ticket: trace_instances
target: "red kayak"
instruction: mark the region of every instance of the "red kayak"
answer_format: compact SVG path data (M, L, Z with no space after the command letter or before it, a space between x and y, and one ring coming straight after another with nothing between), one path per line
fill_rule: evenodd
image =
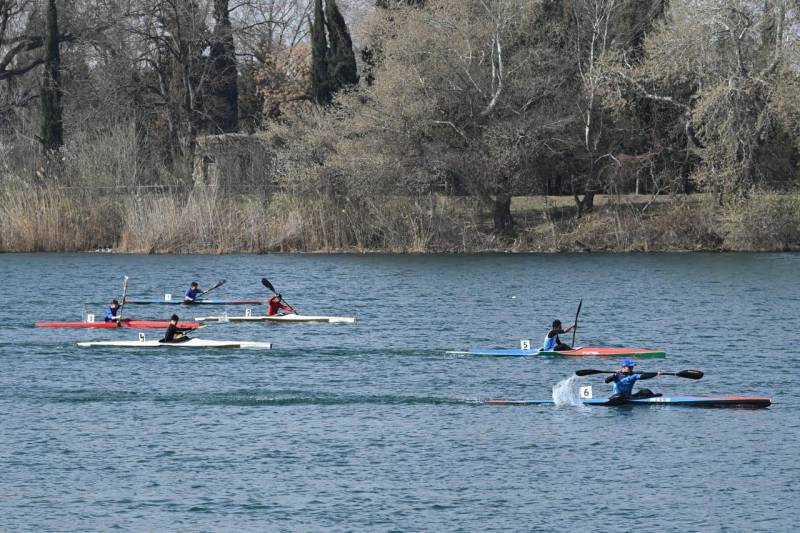
M36 327L63 328L84 328L107 329L115 329L119 327L139 329L148 328L168 328L170 321L140 320L123 320L119 325L114 322L40 322L35 324ZM202 325L198 322L178 322L178 327L196 329Z

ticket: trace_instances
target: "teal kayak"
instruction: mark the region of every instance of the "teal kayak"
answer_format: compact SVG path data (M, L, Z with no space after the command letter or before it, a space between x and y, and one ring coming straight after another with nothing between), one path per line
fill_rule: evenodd
M533 356L544 357L619 357L642 358L665 358L665 352L661 350L655 350L615 347L597 347L585 346L566 351L541 351L534 349L497 349L475 348L464 351L448 351L447 354L461 355L515 357Z

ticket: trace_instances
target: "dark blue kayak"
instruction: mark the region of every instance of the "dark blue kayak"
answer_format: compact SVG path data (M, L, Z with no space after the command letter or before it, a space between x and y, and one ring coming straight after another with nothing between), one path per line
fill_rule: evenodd
M125 299L125 305L220 305L259 305L265 303L261 301L249 299L243 300L220 300L202 299L187 303L181 299L167 300L131 300Z
M666 397L661 396L652 398L634 399L610 402L605 398L598 398L582 400L583 405L596 406L643 406L661 405L703 407L727 407L750 408L761 408L771 406L771 399L764 397L727 396L686 396ZM555 405L554 400L507 400L498 399L485 401L493 405Z

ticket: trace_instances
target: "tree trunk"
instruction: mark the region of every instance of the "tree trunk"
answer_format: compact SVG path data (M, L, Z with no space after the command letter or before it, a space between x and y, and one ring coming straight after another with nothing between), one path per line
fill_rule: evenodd
M582 199L581 199L577 193L573 194L577 209L577 218L581 218L583 213L590 212L594 207L594 198L597 191L586 191Z
M493 199L492 212L494 228L494 232L501 234L508 234L513 230L514 224L510 209L511 205L511 195L505 194L499 194Z

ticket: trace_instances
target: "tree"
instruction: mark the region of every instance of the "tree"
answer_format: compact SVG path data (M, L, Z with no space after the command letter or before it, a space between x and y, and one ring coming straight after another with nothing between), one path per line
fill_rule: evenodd
M314 8L313 21L310 21L311 29L312 69L311 88L312 100L319 105L326 105L330 103L333 91L329 76L330 69L329 62L329 52L328 43L325 26L326 26L322 0L314 0Z
M683 141L683 160L698 159L691 170L691 181L719 194L720 202L726 196L743 194L760 183L786 181L785 163L777 164L779 160L794 157L788 149L791 116L796 116L792 99L784 99L796 85L799 76L788 60L788 51L797 49L799 43L796 33L786 31L790 4L785 0L765 0L761 5L733 0L709 0L700 4L687 0L673 0L668 10L669 24L664 24L646 38L644 59L638 64L626 64L619 69L617 94L627 107L642 106L643 101L663 110L663 116L672 116L671 124L664 124L661 131Z
M63 121L62 114L63 106L62 102L63 92L61 84L60 49L60 41L57 10L55 0L48 0L46 14L46 32L44 62L45 67L42 80L41 97L42 115L41 142L46 153L57 151L63 146Z
M358 81L357 67L351 39L348 29L335 0L326 0L325 18L329 36L330 48L328 63L329 72L328 76L333 92L349 85L356 85Z
M369 98L366 114L373 120L372 130L360 133L358 139L376 151L375 160L386 161L386 167L373 175L385 176L383 186L388 191L443 191L476 196L490 210L494 232L507 235L515 230L510 208L512 195L543 191L550 167L550 156L565 129L574 121L574 111L566 107L564 93L572 94L574 89L562 77L565 65L558 48L559 25L546 25L549 3L520 0L438 0L420 8L377 13L370 29L381 43L382 60L378 63L374 84L365 91ZM544 32L531 32L529 28L546 28Z
M330 103L335 92L348 85L354 85L358 83L357 68L350 35L345 22L334 0L326 0L324 11L322 0L314 0L314 17L311 23L312 57L312 99L319 105L326 105Z
M215 26L211 36L208 99L208 117L209 129L213 132L233 132L238 130L238 73L235 48L228 5L228 0L214 0L214 12Z

